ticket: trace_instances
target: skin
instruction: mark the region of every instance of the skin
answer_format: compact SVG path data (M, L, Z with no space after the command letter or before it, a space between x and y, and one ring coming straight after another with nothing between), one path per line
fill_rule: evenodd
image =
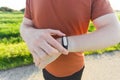
M55 40L52 36L53 35L64 36L66 35L58 30L48 29L35 29L33 26L32 20L28 19L29 18L24 18L21 26L20 31L22 37L26 43L30 51L33 56L34 61L35 65L39 67L39 68L43 68L48 64L55 60L56 59L62 54L67 55L69 51L70 52L77 52L88 51L102 49L113 45L119 43L120 39L120 25L119 21L115 15L114 13L110 13L112 14L107 14L103 16L99 17L92 21L97 29L96 31L89 34L85 34L76 36L68 36L69 45L68 46L68 50L67 50L61 46L61 38L59 38ZM34 35L34 39L33 37Z

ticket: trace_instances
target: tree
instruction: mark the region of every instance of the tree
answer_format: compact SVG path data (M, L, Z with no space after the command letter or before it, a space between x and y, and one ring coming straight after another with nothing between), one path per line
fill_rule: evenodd
M13 12L14 10L10 8L6 7L0 7L0 11L7 12Z
M24 8L19 11L23 12L25 11L25 8Z

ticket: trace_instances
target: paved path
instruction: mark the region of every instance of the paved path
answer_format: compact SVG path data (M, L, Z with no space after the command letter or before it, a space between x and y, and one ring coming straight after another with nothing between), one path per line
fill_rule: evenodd
M94 55L86 56L85 59L86 66L83 74L82 80L120 80L120 51L116 51L111 53L106 53L102 55ZM31 66L26 66L13 69L5 71L0 71L0 80L44 80L42 76L41 70L37 69L34 65L29 65Z

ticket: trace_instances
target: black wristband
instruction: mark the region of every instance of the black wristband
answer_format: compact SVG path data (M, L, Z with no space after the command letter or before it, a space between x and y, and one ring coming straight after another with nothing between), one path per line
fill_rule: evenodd
M68 38L65 36L63 36L62 39L62 46L67 49L68 49Z

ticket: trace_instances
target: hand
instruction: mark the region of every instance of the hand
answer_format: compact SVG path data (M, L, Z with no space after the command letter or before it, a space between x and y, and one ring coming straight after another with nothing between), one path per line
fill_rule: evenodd
M33 56L34 61L36 66L42 65L43 64L47 64L53 61L58 57L59 57L60 54L66 54L64 55L68 54L68 51L64 48L63 48L61 44L52 37L52 35L65 36L65 34L57 30L47 29L34 29L30 32L33 32L27 36L29 36L29 38L24 40L27 40L25 41L27 44L30 51Z
M57 59L61 54L57 54L52 56L48 56L44 59L46 60L41 60L39 64L37 65L36 65L39 69L43 69L49 64Z
M36 66L40 69L43 69L44 68L50 63L57 59L61 54L60 52L59 54L57 54L50 56L46 56L45 60L41 60L39 64ZM57 38L59 39L55 39L61 44L61 38ZM36 61L35 60L35 62L36 62Z

